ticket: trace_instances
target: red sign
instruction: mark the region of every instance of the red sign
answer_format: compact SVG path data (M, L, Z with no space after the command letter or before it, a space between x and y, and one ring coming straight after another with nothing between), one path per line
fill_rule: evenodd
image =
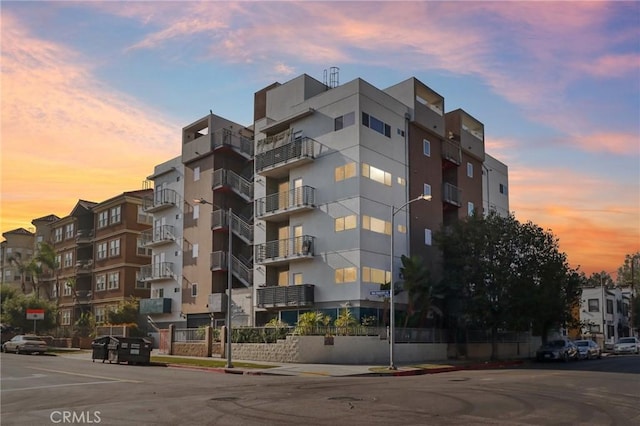
M45 312L45 310L43 309L27 309L27 313L30 314L44 314Z

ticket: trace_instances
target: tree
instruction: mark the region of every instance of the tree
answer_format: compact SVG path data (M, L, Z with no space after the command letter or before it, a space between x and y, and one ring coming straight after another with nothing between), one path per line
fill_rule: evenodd
M402 254L401 259L402 265L400 269L400 274L402 278L402 289L407 292L408 300L407 312L405 318L404 328L408 326L410 318L417 315L417 326L423 327L428 315L433 312L441 317L442 311L435 303L444 298L444 291L431 280L429 271L426 267L421 257L417 256L408 257Z
M55 249L52 245L46 242L44 242L39 244L37 253L34 260L38 263L39 270L38 268L34 281L36 289L36 295L39 296L42 276L46 273L50 273L55 274L55 285L58 286L58 272L60 267ZM51 288L46 289L47 298L51 300Z
M120 325L137 324L139 319L139 303L138 298L132 297L128 299L121 301L116 309L107 312L107 323L115 325Z
M2 304L1 308L0 321L22 329L25 331L34 329L34 321L26 318L27 309L44 309L45 313L44 320L37 320L36 328L40 331L46 331L54 328L56 324L57 312L57 307L52 303L36 298L35 295L25 295L14 290L7 289L3 285L2 292Z
M533 325L543 333L543 340L551 327L563 325L571 319L571 308L579 302L581 277L567 266L566 255L558 250L558 240L549 232L530 222L522 224L511 215L505 217L492 213L485 217L476 215L439 231L434 238L443 253L443 282L448 289L448 308L453 317L462 318L463 326L472 326L491 331L492 359L497 355L497 334L500 329L524 330Z
M349 333L349 329L354 327L358 324L358 320L354 316L350 309L344 307L340 312L334 323L337 329L339 334L348 335Z
M26 287L26 281L27 277L31 278L31 272L33 268L32 262L29 262L22 259L22 255L19 251L13 255L8 257L8 263L11 265L16 267L20 275L21 283L21 290L23 294L27 294Z

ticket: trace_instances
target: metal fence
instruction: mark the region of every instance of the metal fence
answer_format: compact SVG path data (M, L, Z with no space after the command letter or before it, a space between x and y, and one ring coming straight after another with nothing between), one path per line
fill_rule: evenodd
M201 342L205 341L206 332L204 328L195 328L179 329L174 329L173 342L180 342L184 343L189 342Z

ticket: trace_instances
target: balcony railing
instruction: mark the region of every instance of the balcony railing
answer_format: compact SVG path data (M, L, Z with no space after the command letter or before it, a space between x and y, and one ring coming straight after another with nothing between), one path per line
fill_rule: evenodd
M232 256L231 261L232 274L248 287L253 286L253 269L252 265L247 265L235 256ZM228 252L222 251L217 251L210 254L210 269L213 271L228 271Z
M174 278L174 266L172 262L160 262L156 264L146 265L141 267L140 274L140 279L143 281L154 281L170 279Z
M76 262L75 267L76 274L87 274L92 272L93 265L93 261L92 259L89 259L85 260L81 260Z
M442 158L457 165L461 165L461 149L459 143L454 142L449 140L443 140L442 145Z
M167 188L162 188L160 189L155 189L153 196L143 197L143 210L146 212L154 212L169 208L178 205L179 201L179 195L175 190Z
M172 300L169 298L149 298L147 299L141 299L139 309L141 314L158 314L171 313L171 304Z
M75 239L77 244L87 244L91 243L94 235L94 233L92 229L80 229L76 234L76 235Z
M248 244L253 244L253 226L235 214L232 215L231 226L232 232L241 238ZM211 229L214 230L224 228L228 228L228 210L217 209L213 211L211 215Z
M230 147L239 153L243 154L246 158L252 158L254 153L254 147L253 140L244 137L226 128L225 128L214 131L211 143L214 150L223 147Z
M172 225L161 225L148 230L143 231L141 234L142 245L146 247L151 247L156 246L175 241L174 228Z
M288 217L290 214L304 210L309 210L315 208L315 188L308 186L303 186L285 192L281 192L269 195L256 201L256 213L257 217L264 219L268 218L274 220Z
M284 145L276 147L256 155L255 162L256 172L265 176L276 176L280 173L280 168L284 172L289 169L314 160L314 139L304 137L293 141Z
M301 259L313 258L314 253L315 237L307 235L299 236L300 237L270 241L256 246L256 259L255 263L266 264L285 263Z
M461 190L454 185L447 183L443 183L443 201L447 203L452 204L459 207L461 206Z
M229 187L239 195L246 199L248 201L252 201L253 197L253 183L245 179L233 171L224 169L218 169L213 172L212 190L216 190L225 187Z
M291 307L293 306L300 307L308 307L314 305L314 285L310 284L302 284L304 285L282 286L274 286L262 287L257 289L257 307L262 308Z

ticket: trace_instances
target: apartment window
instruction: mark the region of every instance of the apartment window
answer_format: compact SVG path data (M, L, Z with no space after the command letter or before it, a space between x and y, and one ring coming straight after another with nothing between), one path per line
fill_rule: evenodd
M335 168L335 180L336 182L348 179L354 177L356 174L356 167L355 162L352 162Z
M362 217L362 228L370 231L388 235L391 235L391 222L364 215Z
M387 271L379 269L367 267L362 267L362 282L368 282L381 284L385 284L391 282L391 275L390 271Z
M397 128L397 134L402 137L406 136L405 135L405 131L399 128Z
M428 195L428 196L432 195L431 190L431 186L432 185L424 183L426 184L423 184L423 195Z
M193 211L192 216L193 214L193 219L198 219L199 217L199 215L200 205L194 205L193 207Z
M199 249L199 244L197 243L192 245L192 256L193 258L197 258L198 257Z
M109 243L109 256L111 257L115 257L120 255L120 239L115 239L117 240L111 240Z
M147 213L143 210L142 206L137 206L137 221L138 223L147 224L152 224L153 222L153 215Z
M97 245L96 254L97 259L105 259L107 256L107 244L108 243L104 242Z
M289 284L288 277L289 279L289 271L287 270L281 270L279 271L278 272L278 286L288 286Z
M335 270L335 284L339 284L351 282L355 282L357 273L355 267L348 267L346 268L339 268Z
M64 255L64 267L69 267L73 266L73 252L65 252Z
M402 225L397 225L397 228L398 232L405 234L406 234L407 230L406 226Z
M108 211L104 210L106 211L99 212L98 215L98 222L97 227L100 228L106 227L108 223Z
M425 228L424 233L424 235L425 245L430 246L432 245L432 233L431 229L429 229Z
M613 300L607 299L606 302L606 313L609 314L613 314Z
M98 325L99 324L106 322L106 309L103 307L95 307L94 310L94 315L95 321Z
M474 214L475 209L474 208L474 203L470 202L468 202L467 209L468 216L473 216Z
M152 297L155 298L163 298L164 296L164 289L162 288L158 288L160 289L155 289L154 288Z
M348 215L350 216L339 217L335 219L335 232L339 232L350 229L355 229L357 225L357 219L356 215Z
M74 238L74 223L65 225L65 239L70 239Z
M423 152L425 156L430 157L431 155L431 149L430 141L426 139L423 139Z
M293 276L293 281L294 285L302 285L303 283L303 274L301 273L294 273Z
M62 256L61 254L57 254L55 257L55 262L59 270L61 268L62 262Z
M136 271L136 283L135 287L138 289L149 289L150 287L150 283L145 281L142 279L142 275L140 271Z
M601 331L600 325L598 324L589 324L589 331L592 333L600 333Z
M473 176L473 164L468 162L467 165L467 176L470 178L474 177Z
M369 165L370 164L362 163L362 175L370 179L388 186L391 186L392 178L391 174L385 171Z
M598 312L600 311L599 306L599 299L588 299L588 311L591 312Z
M63 296L71 296L73 292L73 286L71 282L67 281L64 284L63 292Z
M194 181L199 181L200 179L200 167L195 167L194 169L194 173L193 178L194 176Z
M61 313L61 325L71 325L71 310L63 310Z
M196 283L192 283L191 288L191 295L192 297L196 297L198 293L198 284Z
M507 189L506 185L502 184L499 184L499 190L500 194L504 194L505 196L507 193Z
M58 297L58 286L55 282L52 286L52 297L53 299L57 299Z
M362 124L367 127L385 136L390 138L391 131L391 127L387 124L380 120L375 117L363 112L362 115Z
M401 177L397 177L397 183L402 186L405 186L406 184L406 183L405 179Z
M121 221L121 206L118 206L111 208L110 215L110 223L113 224L120 223Z
M96 291L102 291L106 290L106 277L103 273L102 275L97 275L96 278L96 286L95 284Z
M119 272L113 272L108 274L108 288L109 290L118 289L119 287Z
M334 118L334 130L337 131L352 125L355 124L355 112L351 112L339 117Z
M54 233L54 242L61 242L63 237L63 231L62 227L57 227L59 228L55 228Z
M152 254L152 248L144 246L142 238L137 238L136 243L137 249L136 251L138 256L151 256Z
M607 325L607 335L609 338L613 338L615 335L615 327L612 325Z

